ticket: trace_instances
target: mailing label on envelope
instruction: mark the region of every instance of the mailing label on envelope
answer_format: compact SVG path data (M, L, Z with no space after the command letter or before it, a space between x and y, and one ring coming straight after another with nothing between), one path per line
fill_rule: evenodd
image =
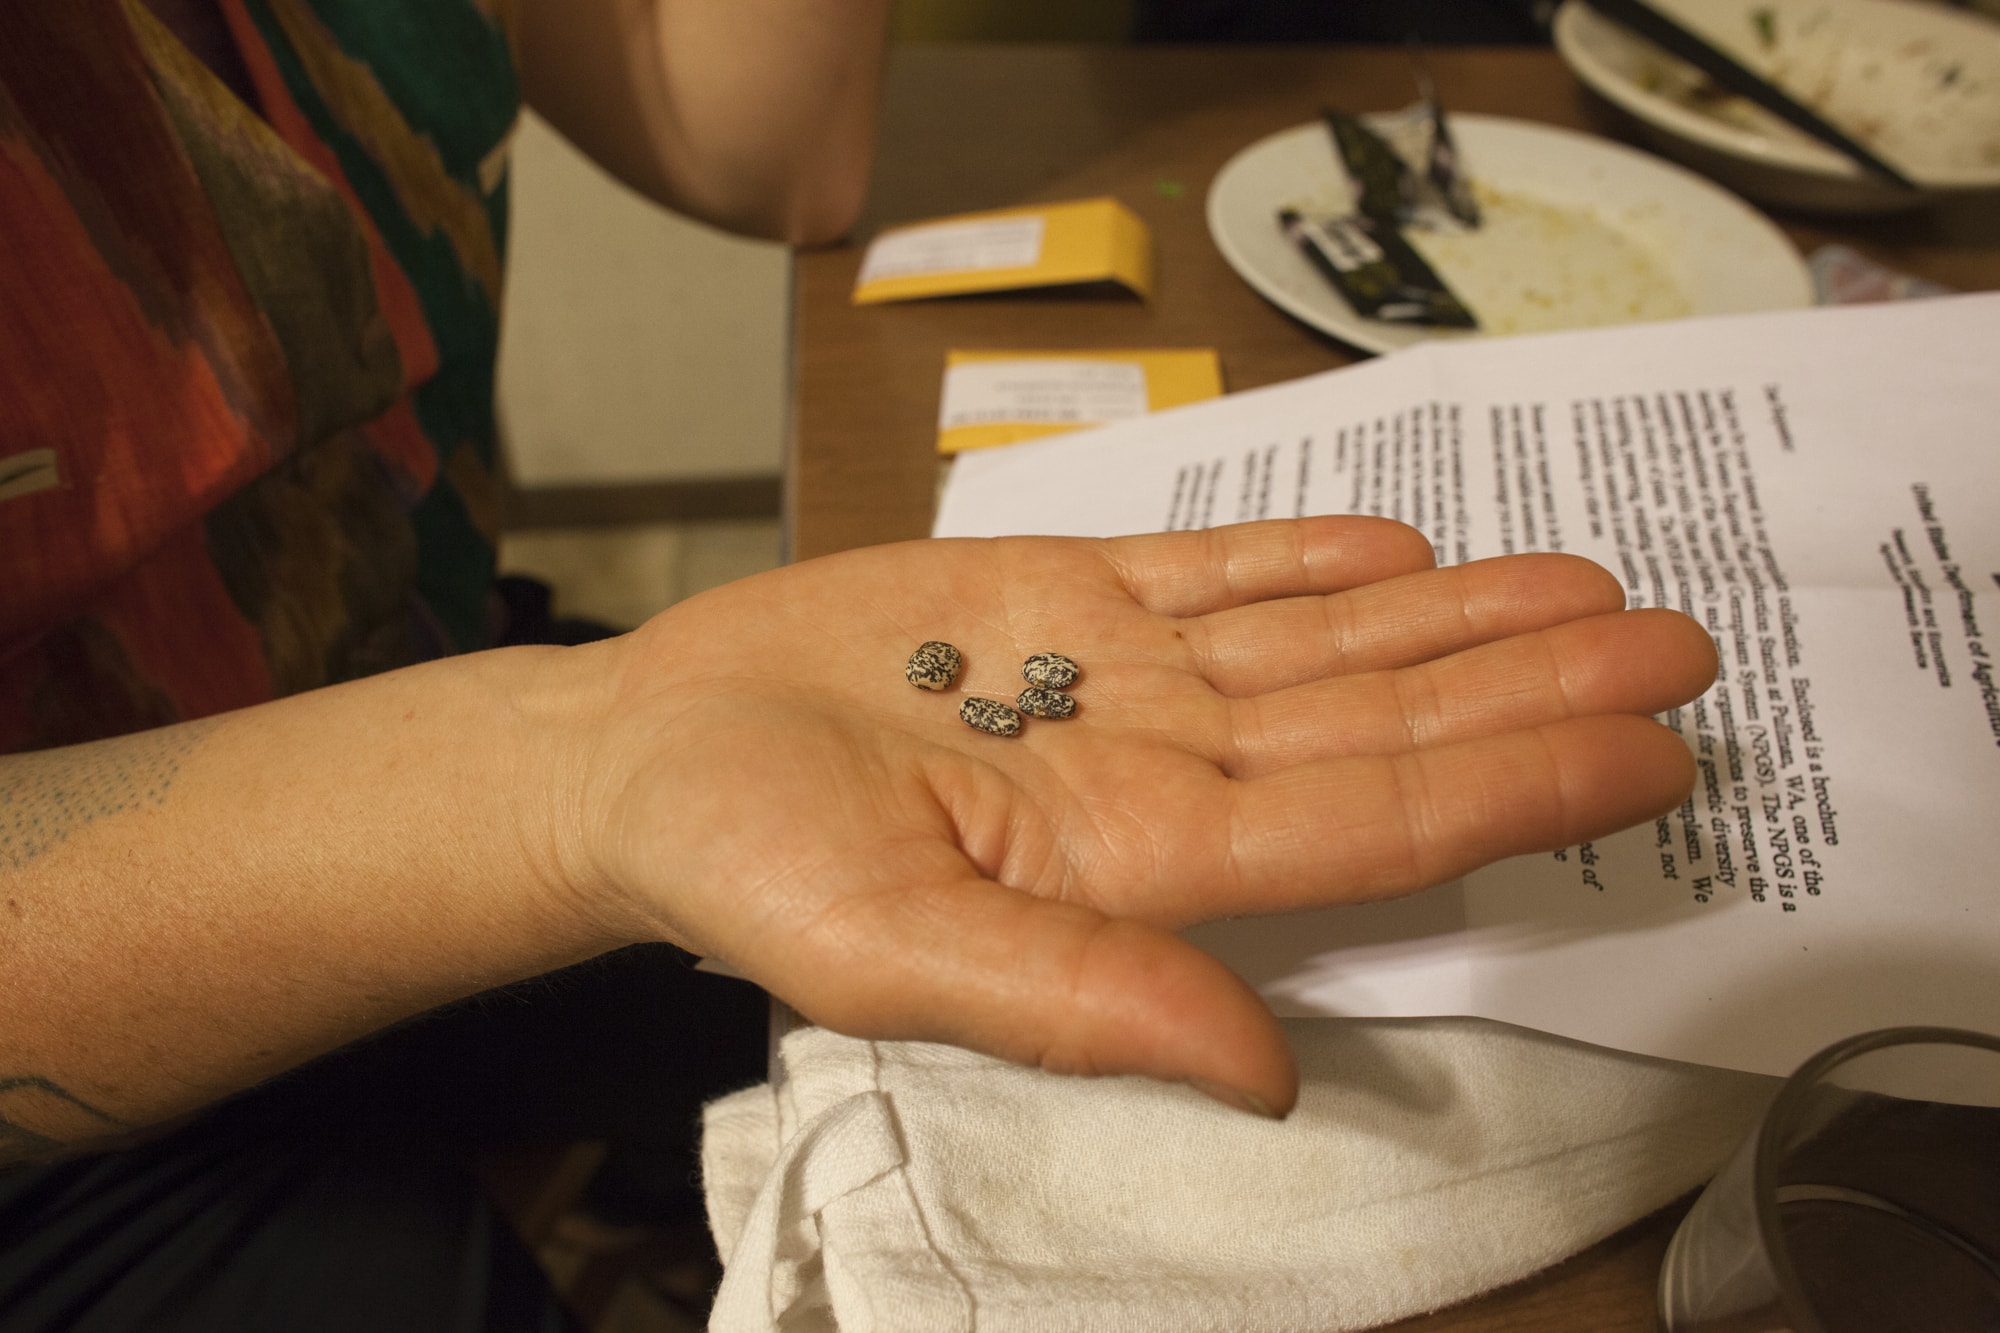
M888 233L878 239L868 250L858 281L862 287L887 278L1032 267L1040 261L1045 223L1039 215L991 220L934 224Z
M1143 297L1149 294L1152 277L1151 238L1143 221L1116 199L1103 197L944 218L890 230L875 239L864 256L852 300L863 305L996 291L1112 283Z
M974 361L950 366L946 372L941 400L939 430L1001 422L1071 425L1095 424L1143 415L1149 409L1145 368L1135 363L1065 359Z
M940 402L938 448L943 455L996 446L1125 419L1218 396L1222 391L1220 364L1212 348L988 351L949 351Z

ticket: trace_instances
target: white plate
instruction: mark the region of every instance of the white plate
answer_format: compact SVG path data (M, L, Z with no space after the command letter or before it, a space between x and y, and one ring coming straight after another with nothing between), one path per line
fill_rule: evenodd
M1576 0L1566 0L1554 23L1555 43L1563 58L1584 84L1635 117L1658 146L1754 197L1785 206L1850 211L1906 207L1938 194L2000 187L2000 23L1960 10L1904 0L1671 0L1674 16L1865 141L1926 188L1915 196L1865 172L1844 156L1740 97L1717 96L1706 77Z
M1800 307L1812 304L1812 287L1806 267L1782 233L1766 218L1715 185L1647 154L1572 131L1509 119L1463 114L1452 121L1462 159L1486 214L1481 230L1454 238L1412 232L1410 237L1481 321L1479 334L1402 326L1359 317L1280 232L1276 216L1281 207L1342 212L1352 210L1352 194L1325 125L1315 122L1277 133L1240 151L1218 174L1207 197L1209 229L1226 260L1258 292L1295 318L1362 349L1383 353L1436 337L1489 336L1690 316Z

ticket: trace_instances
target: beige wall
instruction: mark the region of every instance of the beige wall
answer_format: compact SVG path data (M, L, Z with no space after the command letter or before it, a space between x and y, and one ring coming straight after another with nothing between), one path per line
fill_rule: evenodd
M503 442L513 480L524 487L629 484L777 474L785 420L790 261L783 246L724 234L660 209L609 178L536 116L526 114L514 143L511 251L496 392Z

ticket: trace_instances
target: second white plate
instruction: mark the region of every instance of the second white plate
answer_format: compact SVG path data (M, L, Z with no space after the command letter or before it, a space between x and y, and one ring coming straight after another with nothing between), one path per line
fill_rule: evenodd
M1454 237L1412 232L1409 237L1482 322L1477 334L1396 325L1358 316L1279 231L1278 209L1350 212L1353 197L1326 128L1319 121L1279 132L1243 149L1217 174L1206 201L1210 232L1228 263L1258 292L1295 318L1366 351L1387 352L1435 337L1489 336L1810 305L1813 288L1804 262L1776 226L1736 197L1697 176L1637 150L1572 131L1511 119L1462 114L1452 119L1459 151L1485 214L1481 230Z

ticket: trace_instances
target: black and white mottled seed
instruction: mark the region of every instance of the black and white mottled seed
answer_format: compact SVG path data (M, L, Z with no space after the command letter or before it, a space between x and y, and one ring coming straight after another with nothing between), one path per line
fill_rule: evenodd
M972 697L965 699L960 708L960 716L969 726L992 735L1008 737L1018 734L1024 724L1021 715L1003 703L983 698Z
M1019 694L1016 703L1021 712L1034 717L1055 720L1067 719L1074 715L1077 703L1073 697L1059 691L1040 687L1031 687Z
M1038 653L1025 660L1022 670L1023 676L1029 685L1056 690L1065 690L1075 683L1081 673L1077 663L1065 656L1053 653Z
M929 641L920 645L911 656L906 667L906 679L917 688L932 691L941 691L949 688L957 678L962 666L962 655L953 645L939 641Z

